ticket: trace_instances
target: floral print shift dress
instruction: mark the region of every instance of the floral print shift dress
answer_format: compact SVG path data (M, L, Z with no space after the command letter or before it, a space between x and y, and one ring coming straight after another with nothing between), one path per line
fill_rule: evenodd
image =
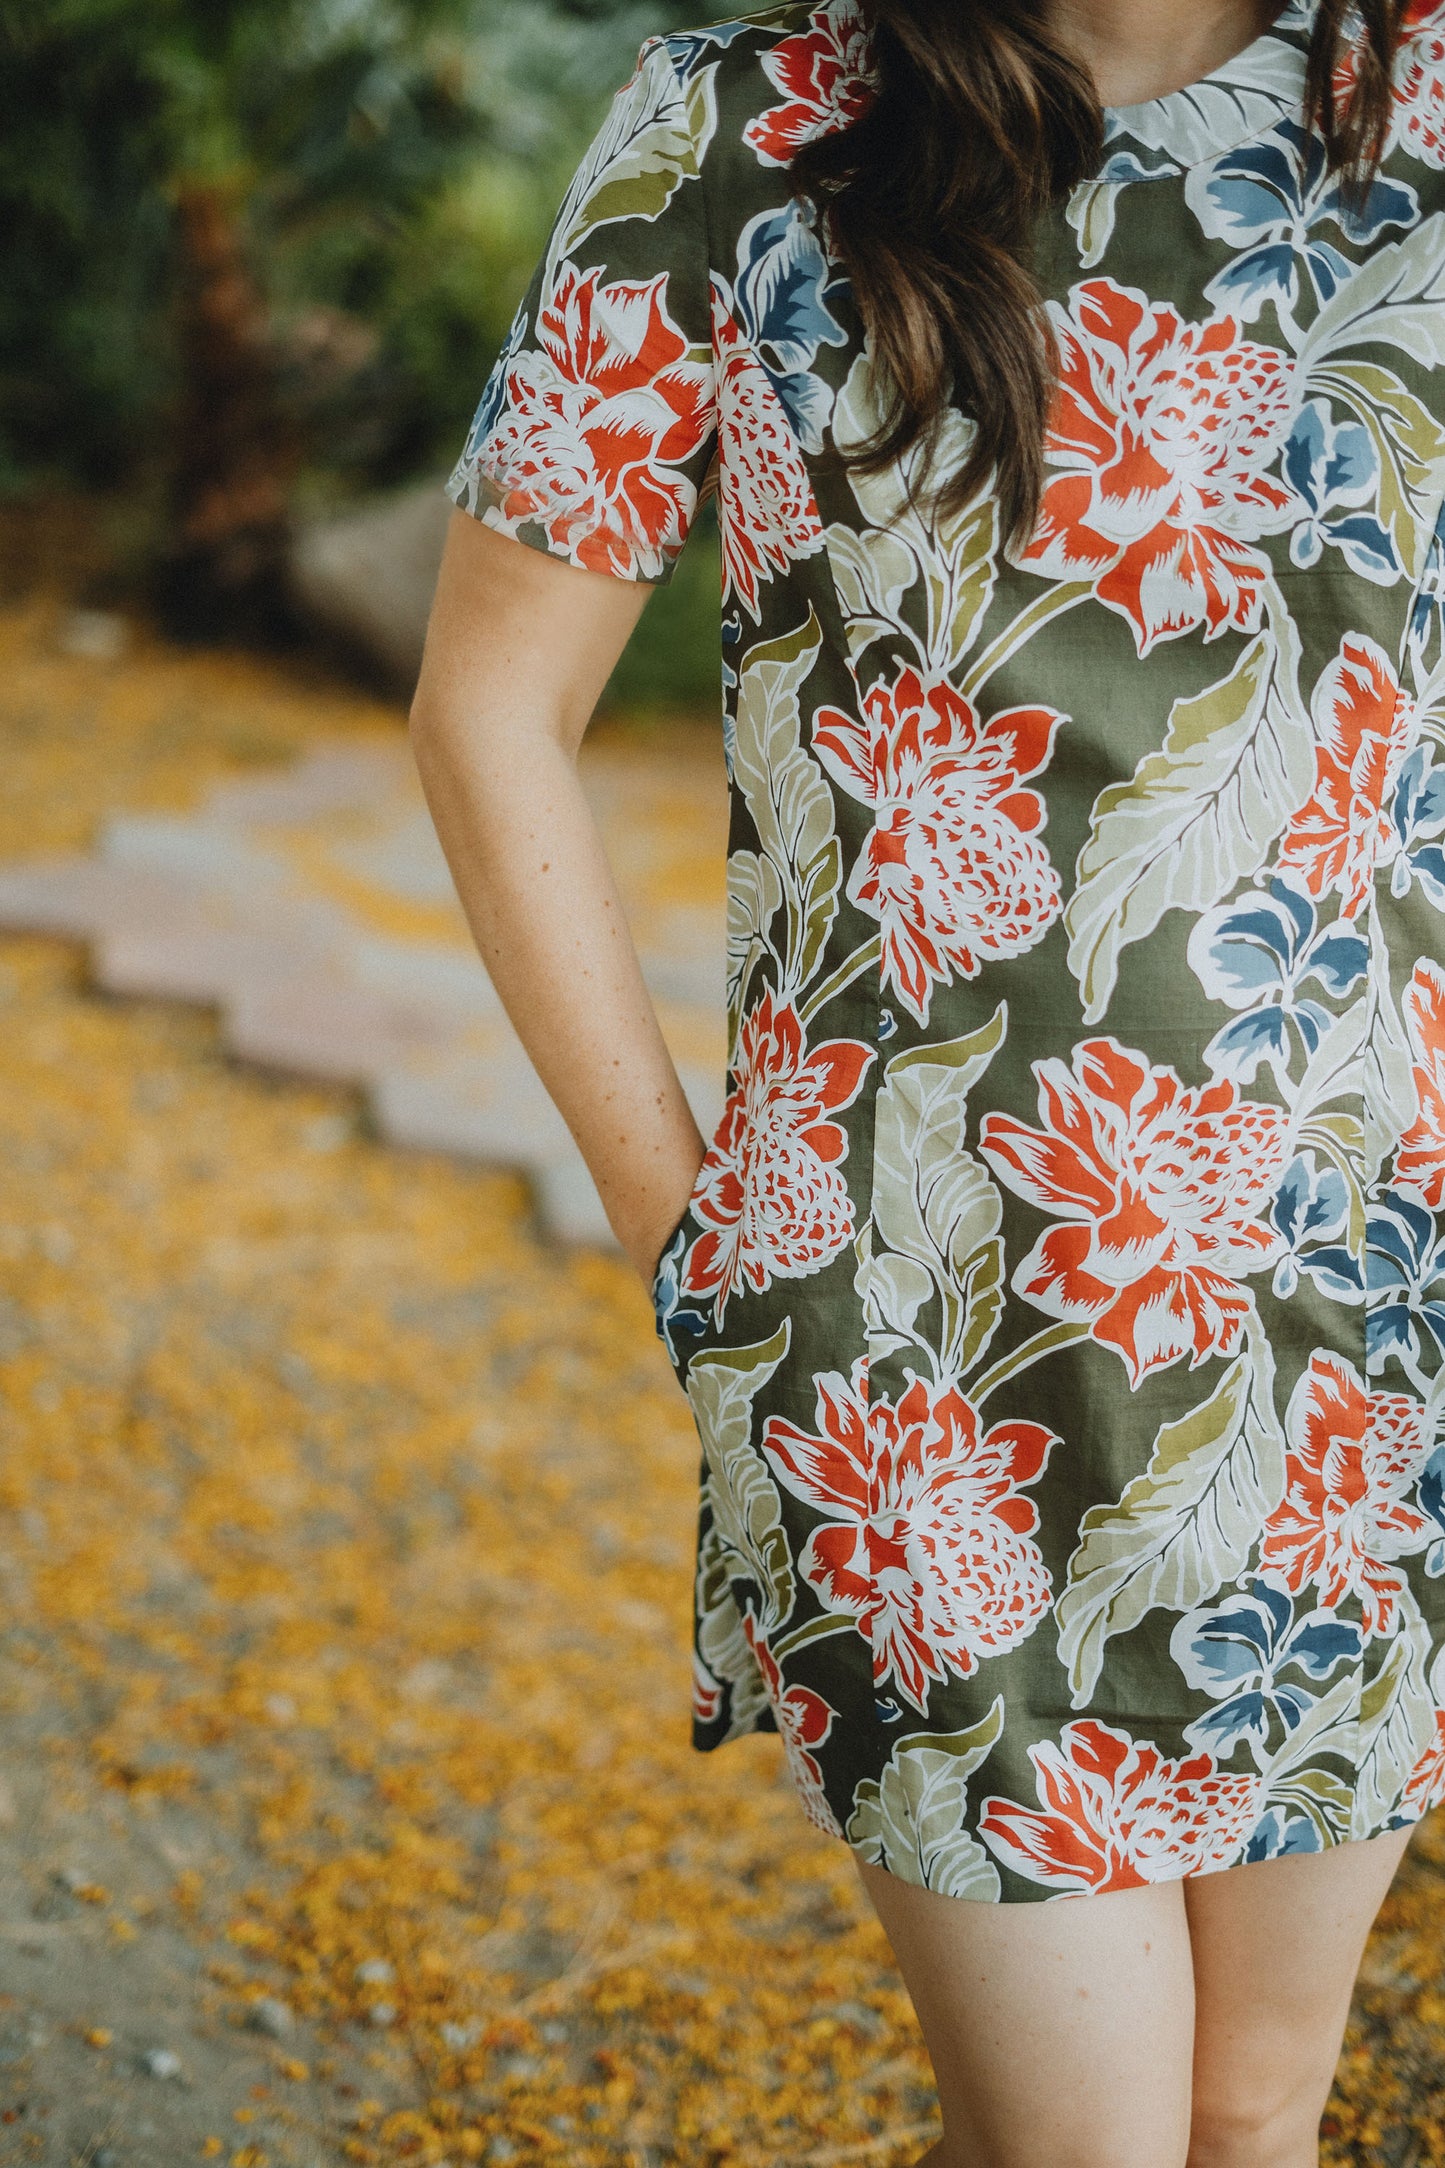
M1414 5L1399 58L1389 153L1367 198L1347 203L1300 118L1315 0L1293 0L1242 55L1186 90L1109 114L1105 164L1039 225L1036 259L1062 356L1041 517L1025 545L1005 548L989 491L952 518L918 509L915 468L861 477L835 457L875 425L865 336L848 282L787 171L801 142L850 123L873 93L869 37L855 0L822 0L652 40L575 176L449 488L489 526L585 569L651 583L667 579L704 491L717 489L724 551L724 753L730 787L727 1107L653 1283L658 1323L702 1441L692 1738L700 1749L776 1729L809 1818L900 1878L963 1898L1022 1902L1170 1880L1406 1826L1445 1796L1445 31L1445 5ZM954 411L940 457L962 458L970 423Z

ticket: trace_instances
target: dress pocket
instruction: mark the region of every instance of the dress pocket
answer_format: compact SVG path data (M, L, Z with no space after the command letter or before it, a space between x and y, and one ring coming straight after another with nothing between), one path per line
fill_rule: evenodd
M730 1119L726 1103L708 1143L708 1148L686 1200L665 1241L652 1278L650 1290L657 1331L675 1368L680 1368L681 1360L675 1334L695 1342L705 1331L709 1299L704 1297L700 1309L685 1300L681 1279L682 1267L690 1238L700 1227L697 1211L710 1163L715 1166L714 1153Z
M663 1285L666 1269L671 1262L675 1268L677 1261L674 1253L692 1215L693 1204L700 1186L700 1175L688 1195L681 1212L668 1233L652 1277L650 1289L654 1310L659 1312L663 1303Z

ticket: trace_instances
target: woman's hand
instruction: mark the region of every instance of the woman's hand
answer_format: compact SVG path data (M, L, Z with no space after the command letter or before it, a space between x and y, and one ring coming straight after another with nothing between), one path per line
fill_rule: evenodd
M458 509L452 516L411 717L412 744L424 792L474 937L503 1005L588 1164L618 1241L648 1286L696 1179L706 1148L660 1030L605 853L577 774L575 759L592 712L652 590L642 583L579 570L514 542Z

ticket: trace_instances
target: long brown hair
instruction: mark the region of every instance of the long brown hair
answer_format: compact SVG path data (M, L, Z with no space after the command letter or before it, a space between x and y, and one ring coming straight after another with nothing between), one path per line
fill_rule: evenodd
M1055 343L1029 258L1036 214L1099 169L1105 119L1091 74L1049 35L1042 0L860 0L872 34L878 95L850 127L807 144L791 166L799 191L820 205L869 331L885 415L875 435L847 456L864 471L878 471L918 445L930 449L948 407L956 402L978 425L966 463L937 485L938 509L958 511L993 473L1007 536L1021 541L1033 527L1043 486L1046 430L1058 370ZM1320 0L1308 57L1305 114L1350 193L1367 187L1387 141L1393 63L1407 0L1355 0L1362 32L1357 44L1347 27L1353 0ZM1339 69L1348 54L1350 80L1341 98Z

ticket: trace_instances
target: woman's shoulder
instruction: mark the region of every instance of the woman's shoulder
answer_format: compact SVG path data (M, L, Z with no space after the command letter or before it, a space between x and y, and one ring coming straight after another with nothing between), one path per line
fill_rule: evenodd
M716 161L742 150L763 165L784 169L804 142L849 125L871 96L871 40L860 0L786 0L786 4L728 17L701 28L658 35L644 47L644 58L665 56L693 108L695 126L706 131L706 148Z

